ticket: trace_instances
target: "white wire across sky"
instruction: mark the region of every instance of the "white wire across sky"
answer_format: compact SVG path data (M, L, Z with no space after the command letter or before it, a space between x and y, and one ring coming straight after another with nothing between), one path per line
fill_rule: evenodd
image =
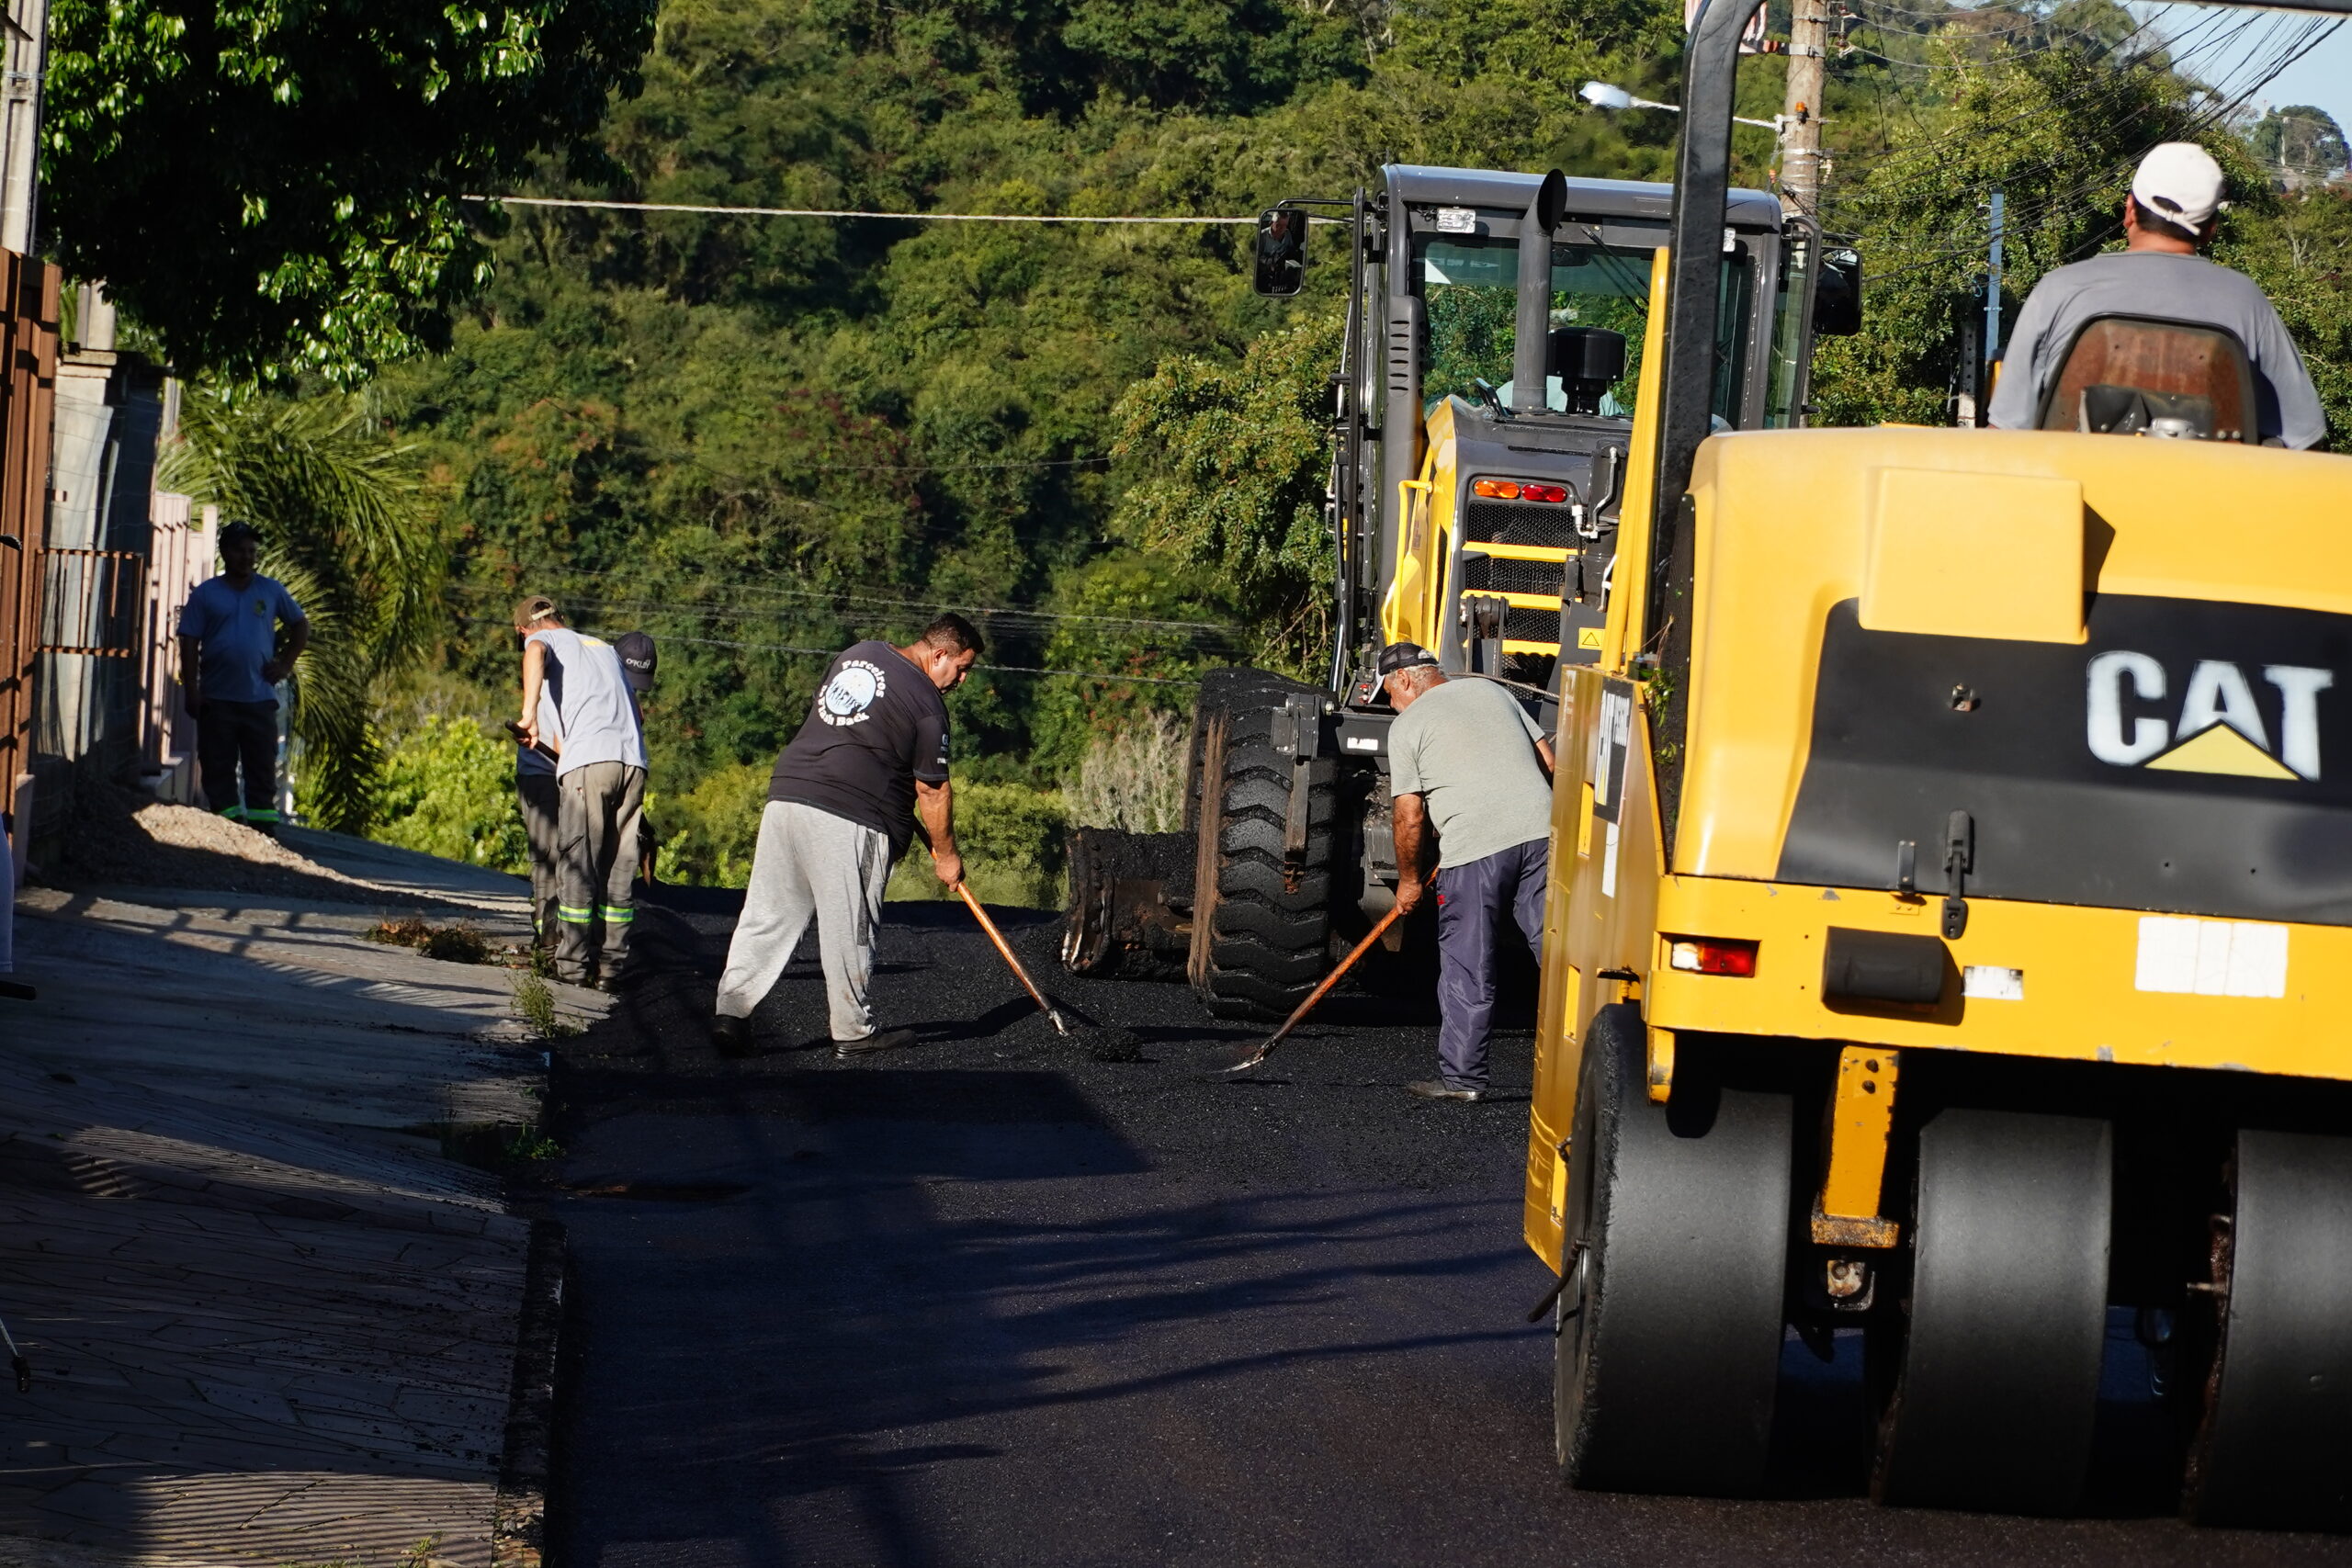
M459 199L472 203L561 209L715 215L884 220L903 221L950 222L1179 225L1255 225L1257 217L1196 216L1100 216L1026 214L978 214L833 209L806 209L740 205L663 203L586 198L467 195Z

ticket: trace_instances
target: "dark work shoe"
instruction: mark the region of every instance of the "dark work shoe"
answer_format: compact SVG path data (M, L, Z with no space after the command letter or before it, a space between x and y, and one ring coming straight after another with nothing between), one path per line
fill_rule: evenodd
M916 1037L911 1029L900 1028L882 1031L857 1040L834 1043L834 1055L843 1059L907 1046L914 1043Z
M1485 1099L1485 1090L1457 1087L1440 1080L1420 1080L1410 1082L1406 1086L1411 1093L1427 1099L1457 1100L1476 1102Z
M747 1020L727 1015L714 1015L710 1028L712 1042L720 1055L734 1058L745 1057L752 1055Z

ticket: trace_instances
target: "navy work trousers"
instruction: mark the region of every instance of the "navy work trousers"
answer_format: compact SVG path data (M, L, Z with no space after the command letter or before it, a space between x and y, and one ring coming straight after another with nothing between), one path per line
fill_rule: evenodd
M1483 1090L1487 1083L1487 1056L1495 1000L1498 934L1507 920L1515 922L1532 950L1540 955L1547 873L1547 840L1539 838L1458 866L1440 869L1437 877L1441 1026L1439 1045L1443 1080L1452 1087Z

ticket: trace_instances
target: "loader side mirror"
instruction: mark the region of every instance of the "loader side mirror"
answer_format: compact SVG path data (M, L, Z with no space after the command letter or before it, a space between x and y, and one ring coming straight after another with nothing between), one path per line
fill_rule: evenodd
M1858 252L1846 248L1828 248L1824 254L1815 299L1813 325L1815 336L1843 336L1860 333L1862 323L1862 263Z
M1302 290L1306 259L1307 214L1299 209L1277 208L1262 210L1257 221L1253 287L1259 296L1272 298L1292 298Z

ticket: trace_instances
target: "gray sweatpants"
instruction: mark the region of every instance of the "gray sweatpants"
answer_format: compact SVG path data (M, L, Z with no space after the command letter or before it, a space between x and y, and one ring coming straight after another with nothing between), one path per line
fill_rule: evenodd
M585 984L600 971L606 979L618 973L626 960L634 913L633 903L645 770L618 761L585 763L559 778L559 939L556 955L557 977L572 984Z
M534 945L551 951L556 946L559 927L558 911L560 886L560 788L554 773L517 773L517 791L529 853Z
M716 1011L722 1016L746 1019L764 998L791 959L812 917L817 920L820 958L827 984L831 1035L837 1043L864 1039L876 1032L867 998L875 937L890 866L888 840L881 832L801 802L770 802L764 807L744 902L718 991Z

